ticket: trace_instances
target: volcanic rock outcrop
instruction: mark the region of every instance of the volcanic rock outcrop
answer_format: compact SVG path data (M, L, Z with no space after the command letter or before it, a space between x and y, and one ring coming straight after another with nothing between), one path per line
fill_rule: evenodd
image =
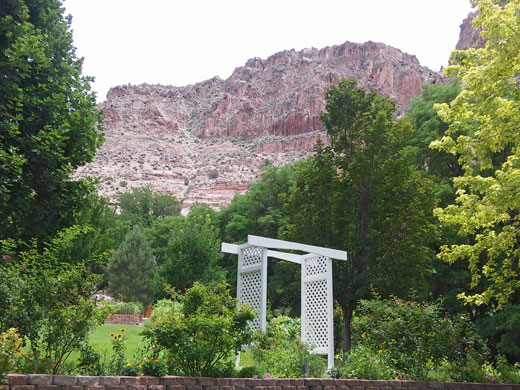
M105 113L106 142L97 153L95 161L77 170L76 177L95 176L100 178L99 192L113 201L122 193L135 186L150 185L155 191L174 194L179 198L185 212L194 202L204 202L216 208L228 204L236 192L244 192L266 164L280 165L309 156L317 139L327 140L319 116L325 107L325 90L343 78L356 77L361 87L374 88L381 94L395 100L399 112L404 111L412 98L421 93L420 84L445 82L441 75L420 65L416 57L381 43L369 42L361 44L347 42L341 45L318 49L290 50L277 53L266 59L255 58L248 60L245 66L237 68L226 81L217 77L193 85L178 87L145 84L120 86L110 89L105 102L99 106Z

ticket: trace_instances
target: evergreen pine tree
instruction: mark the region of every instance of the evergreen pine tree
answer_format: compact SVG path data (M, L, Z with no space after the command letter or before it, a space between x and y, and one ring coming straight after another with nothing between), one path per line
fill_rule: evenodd
M149 303L151 293L150 282L152 269L154 266L154 260L151 249L145 237L138 226L136 224L133 229L127 233L124 240L114 254L109 263L107 269L108 288L109 292L115 295L122 295L126 301L139 301L144 304Z

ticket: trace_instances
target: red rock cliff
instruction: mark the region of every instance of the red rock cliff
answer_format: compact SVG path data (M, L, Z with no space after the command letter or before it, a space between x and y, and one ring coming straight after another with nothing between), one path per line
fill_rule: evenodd
M194 202L201 201L216 207L228 204L236 192L244 192L261 171L260 166L268 162L279 165L307 156L317 139L326 139L319 117L325 106L324 95L327 87L343 78L356 77L362 87L374 88L380 93L395 100L399 111L403 112L412 98L420 94L420 84L444 82L440 75L420 65L416 57L381 43L369 42L361 44L347 42L341 45L318 49L290 50L275 54L266 59L254 58L235 70L227 80L215 78L184 87L154 85L120 86L110 89L106 101L100 106L105 112L107 141L98 152L94 162L78 170L77 177L92 175L101 177L100 192L113 200L131 187L149 184L158 191L174 194L180 198L185 209ZM209 170L217 170L218 176L212 179L208 177Z

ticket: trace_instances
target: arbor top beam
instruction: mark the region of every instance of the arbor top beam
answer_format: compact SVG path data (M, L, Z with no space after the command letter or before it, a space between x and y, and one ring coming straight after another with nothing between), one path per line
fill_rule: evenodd
M275 239L252 235L248 235L248 244L273 249L277 249L296 250L328 257L334 259L347 261L347 252L338 250L321 247L298 243Z

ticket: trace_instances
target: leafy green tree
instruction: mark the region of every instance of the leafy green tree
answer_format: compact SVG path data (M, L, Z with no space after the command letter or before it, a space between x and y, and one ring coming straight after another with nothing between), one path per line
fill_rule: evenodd
M432 252L428 245L432 237L433 228L431 211L433 207L432 184L414 165L413 157L405 147L410 136L411 127L395 119L395 105L391 100L378 96L376 92L357 88L355 79L342 81L328 90L326 111L321 117L330 138L330 146L316 145L316 156L306 162L298 176L288 204L291 221L287 231L287 237L302 242L346 250L349 257L348 261L334 261L334 293L343 311L343 349L348 350L351 346L351 318L359 300L368 296L371 285L386 293L405 294L413 288L424 294L427 290L425 278L431 271Z
M216 231L205 213L191 218L179 219L175 221L166 249L162 251L163 257L159 266L156 284L162 290L162 285L167 284L181 291L191 287L196 281L206 284L221 282L225 277L224 272L218 264L221 254L220 242Z
M242 195L236 194L229 206L221 210L218 216L218 224L221 231L221 238L227 242L234 242L241 243L247 241L247 235L251 234L274 238L278 237L279 229L286 224L287 217L284 206L288 199L291 187L294 183L296 170L300 163L295 163L280 167L268 166L257 181L252 184L248 192Z
M153 256L150 247L138 225L135 225L131 231L126 235L124 240L111 258L107 268L108 290L113 294L117 296L122 295L126 301L139 301L146 305L151 302L151 284L152 272L155 265Z
M0 11L0 117L0 238L20 238L25 240L35 237L44 240L52 236L59 230L75 223L75 213L83 207L85 197L95 191L91 182L70 180L71 173L80 166L91 161L96 150L103 140L103 136L99 129L102 122L101 113L96 107L95 95L90 89L91 78L81 76L82 61L76 57L70 28L70 19L64 18L60 0L13 0L2 2Z
M453 202L456 196L453 184L453 178L462 174L462 168L458 162L457 156L450 155L438 150L430 149L430 143L442 137L448 128L448 124L439 117L433 105L440 103L451 103L460 92L462 87L460 81L454 79L450 85L436 84L422 86L423 93L412 101L405 119L411 121L414 131L408 143L414 149L416 165L427 174L434 184L434 194L437 201L437 206L444 207ZM448 264L435 257L433 261L434 273L428 278L433 298L444 297L444 307L451 312L463 312L468 310L456 296L466 289L471 279L467 263ZM441 244L455 243L465 244L468 240L458 236L456 227L442 223L438 228L436 238L432 243L432 248L437 254Z
M233 243L243 243L247 241L248 234L277 238L283 231L288 221L287 211L285 205L289 199L291 188L295 182L297 171L302 162L298 162L279 167L266 165L265 170L257 181L252 184L248 192L242 195L236 194L230 205L219 212L217 219L222 241ZM300 268L293 264L283 261L270 260L268 264L269 281L268 286L268 298L274 309L291 309L291 315L298 315L300 308ZM221 263L228 273L228 282L234 286L236 279L236 257L224 256Z
M168 217L153 220L150 226L143 227L143 232L149 244L158 265L161 265L167 257L167 253L168 243L170 240L174 231L183 224L184 217L180 216Z
M233 367L232 357L241 349L242 345L249 344L252 337L252 331L248 322L255 318L252 309L244 306L237 308L237 299L231 298L228 287L222 283L208 288L200 283L196 283L184 293L186 294L174 296L175 300L181 304L180 309L168 311L151 323L149 328L144 330L144 334L151 344L156 345L167 350L179 365L183 375L191 376L228 376Z
M131 192L122 194L119 200L119 206L121 210L121 215L132 222L132 224L141 224L148 226L154 219L180 215L180 203L176 197L172 195L155 193L148 187L133 188Z
M484 291L474 290L460 295L466 302L481 305L503 306L520 287L519 255L520 199L518 192L520 185L520 91L518 87L518 69L520 65L520 54L518 50L520 43L520 21L517 16L520 10L520 1L514 0L503 2L488 0L477 0L473 2L480 12L473 22L475 26L482 29L481 36L487 40L485 48L455 51L452 56L453 65L448 70L449 75L455 75L462 81L463 89L452 103L437 105L439 116L450 125L443 138L433 143L434 147L458 157L464 173L454 179L457 197L455 203L435 211L441 223L457 226L459 235L470 238L469 243L446 245L441 248L440 258L451 264L460 260L468 262L468 268L472 275L471 287L481 287Z
M441 103L450 103L461 92L461 83L456 79L449 85L438 84L428 85L422 85L422 94L412 101L406 118L412 121L415 130L408 143L415 148L416 162L417 166L425 170L435 182L436 187L435 195L440 201L442 206L452 203L455 197L455 191L453 187L453 177L458 176L462 173L462 167L458 164L457 157L430 148L431 142L440 139L448 128L448 124L441 120L433 105Z

